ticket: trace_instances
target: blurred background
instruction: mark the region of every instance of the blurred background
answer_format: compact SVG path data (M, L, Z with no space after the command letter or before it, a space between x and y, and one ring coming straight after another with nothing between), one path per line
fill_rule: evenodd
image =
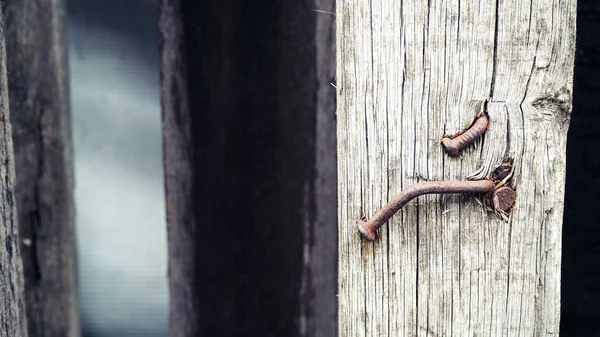
M68 39L75 168L75 196L76 200L82 323L85 337L128 336L168 336L168 307L166 233L164 202L157 27L158 2L153 0L70 0L68 4Z

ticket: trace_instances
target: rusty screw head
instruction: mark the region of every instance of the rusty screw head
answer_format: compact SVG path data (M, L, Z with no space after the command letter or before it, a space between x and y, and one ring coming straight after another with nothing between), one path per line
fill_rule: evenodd
M504 186L494 190L491 195L491 202L494 209L504 212L508 211L515 203L516 197L516 193L511 187Z

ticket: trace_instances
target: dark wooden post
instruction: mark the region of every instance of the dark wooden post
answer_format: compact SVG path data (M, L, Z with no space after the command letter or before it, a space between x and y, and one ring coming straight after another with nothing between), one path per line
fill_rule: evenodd
M69 106L67 56L65 33L65 2L61 0L42 1L34 0L5 0L5 10L11 118L12 122L16 163L16 193L22 243L21 247L25 280L26 309L30 336L76 336L80 334L78 309L73 194L73 173L71 131L71 120Z
M4 20L0 14L0 140L0 236L0 337L28 337L26 325L25 307L23 295L23 277L22 262L20 256L18 218L14 192L15 168L8 93L6 59Z
M160 10L162 98L168 229L172 336L336 336L337 247L335 165L334 89L331 85L334 73L334 16L323 12L333 12L333 1L199 1L162 0Z

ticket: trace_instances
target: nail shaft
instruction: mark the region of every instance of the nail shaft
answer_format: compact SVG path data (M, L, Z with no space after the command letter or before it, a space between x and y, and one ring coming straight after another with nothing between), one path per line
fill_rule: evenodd
M473 143L487 130L489 123L489 119L486 114L482 113L468 129L458 136L453 138L446 136L441 141L444 148L450 155L455 156L461 151L468 146Z
M376 238L376 231L384 224L401 208L411 200L422 195L429 194L464 193L485 193L491 191L494 187L493 181L487 180L479 180L477 181L434 181L418 183L410 186L398 194L387 204L375 214L372 218L367 221L358 220L358 226L359 230L365 239L372 241Z

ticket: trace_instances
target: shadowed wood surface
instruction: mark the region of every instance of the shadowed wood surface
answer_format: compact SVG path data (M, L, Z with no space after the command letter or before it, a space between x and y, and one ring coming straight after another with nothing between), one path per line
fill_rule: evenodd
M557 335L559 331L561 239L564 192L566 135L570 118L575 37L576 1L443 1L421 2L375 0L371 1L341 1L337 3L338 107L339 332L340 336L488 335L497 336ZM423 180L461 180L481 167L486 174L505 157L514 158L517 202L507 221L489 212L472 196L436 195L424 196L410 202L381 229L374 243L362 241L355 220L369 217L403 188ZM440 144L442 136L460 131L470 124L486 99L491 123L483 139L453 159L444 153Z
M238 0L216 1L162 0L160 4L161 74L169 261L170 301L170 332L172 336L336 336L336 242L335 127L335 89L330 85L334 72L334 17L332 0L247 2Z
M3 13L0 10L0 163L0 216L1 220L0 231L0 337L28 337L26 322L24 292L23 271L21 257L17 210L16 206L17 202L14 192L15 188L15 164L10 116L7 78L5 32Z
M73 172L71 130L71 118L69 106L65 21L65 2L61 0L42 1L38 0L4 0L5 8L11 118L13 130L16 172L16 194L24 272L27 321L30 336L58 336L72 337L80 335L78 304L73 188Z

